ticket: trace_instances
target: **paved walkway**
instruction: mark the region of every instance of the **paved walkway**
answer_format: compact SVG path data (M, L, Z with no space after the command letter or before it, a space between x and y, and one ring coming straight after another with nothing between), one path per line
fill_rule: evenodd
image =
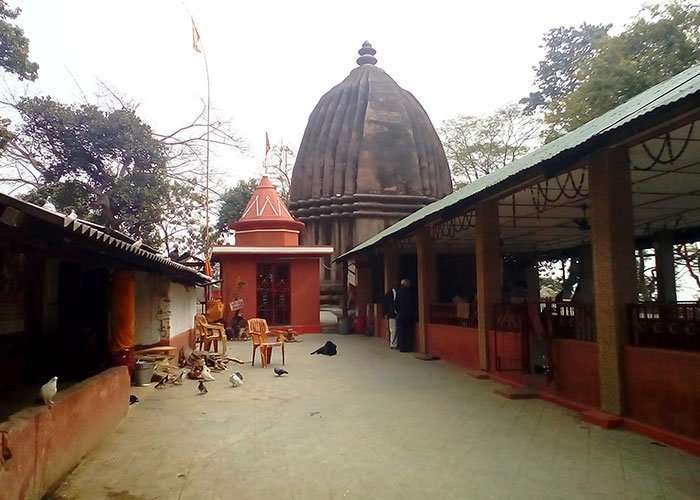
M243 387L231 388L226 372L208 385L209 393L200 397L194 381L167 389L136 388L143 396L119 429L81 463L54 495L62 499L301 499L451 499L700 498L700 459L671 448L651 444L649 439L624 430L606 431L582 423L574 413L540 400L510 401L493 395L496 382L471 380L463 370L440 361L420 361L409 355L390 350L382 340L357 336L309 335L286 347L288 376L276 379L271 368L243 365L240 369L245 378ZM340 347L336 357L308 356L310 352L330 338ZM249 343L230 343L233 355L250 360Z

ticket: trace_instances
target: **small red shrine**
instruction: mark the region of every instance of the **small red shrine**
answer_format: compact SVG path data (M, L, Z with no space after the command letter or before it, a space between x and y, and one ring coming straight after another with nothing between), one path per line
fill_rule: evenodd
M239 220L228 224L235 232L236 244L213 247L212 260L221 264L222 298L226 306L226 324L230 326L234 313L231 306L235 301L234 310L241 306L240 313L247 319L255 317L264 318L270 326L294 328L297 333L320 333L320 283L319 264L322 257L330 255L333 251L333 246L299 246L300 231L304 229L304 223L294 219L267 176L263 177Z

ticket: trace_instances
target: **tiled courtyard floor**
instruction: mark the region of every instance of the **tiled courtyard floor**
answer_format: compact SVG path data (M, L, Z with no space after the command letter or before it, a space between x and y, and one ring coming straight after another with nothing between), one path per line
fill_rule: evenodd
M195 381L164 389L134 388L142 403L132 406L125 422L77 467L55 494L56 499L336 499L451 499L700 498L700 459L666 446L655 445L647 438L623 430L605 431L580 422L577 414L540 400L507 400L492 394L497 382L473 380L461 369L440 361L421 361L388 348L382 340L357 336L306 335L300 343L286 344L288 377L276 378L271 367L241 365L245 385L235 389L228 383L228 372L218 374L207 395L199 396ZM308 355L330 338L340 347L336 357ZM249 361L250 343L229 343L231 354ZM280 360L276 350L273 365Z

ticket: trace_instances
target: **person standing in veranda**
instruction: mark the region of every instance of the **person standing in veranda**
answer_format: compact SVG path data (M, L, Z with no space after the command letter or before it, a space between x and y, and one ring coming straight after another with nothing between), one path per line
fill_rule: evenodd
M412 352L414 344L415 326L417 315L417 300L414 292L411 286L410 280L403 278L400 283L400 287L397 293L395 304L397 315L397 327L398 347L401 352Z
M398 349L397 330L397 322L396 318L397 316L396 307L397 287L393 287L384 294L383 303L384 316L387 318L390 344L391 349Z

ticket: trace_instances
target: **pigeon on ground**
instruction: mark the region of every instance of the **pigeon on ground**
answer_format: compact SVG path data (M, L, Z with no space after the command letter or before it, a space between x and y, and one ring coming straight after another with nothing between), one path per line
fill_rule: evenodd
M201 376L202 379L208 382L216 380L213 376L209 367L205 365L202 369Z
M130 406L131 405L139 403L139 399L138 397L134 395L130 395L129 402Z
M160 388L165 387L170 378L170 376L166 374L155 386L155 388Z
M183 378L184 376L185 370L182 370L178 375L173 381L172 383L175 385L182 385Z
M278 377L289 373L284 369L279 367L275 367L274 370L274 372Z
M204 381L200 380L198 386L198 388L200 392L200 394L207 394L208 392L208 391L204 383Z
M45 404L50 407L54 404L53 398L57 393L57 377L53 377L50 381L43 385L40 390L40 395Z
M230 377L229 379L233 387L238 387L243 384L242 375L238 372L234 372Z

